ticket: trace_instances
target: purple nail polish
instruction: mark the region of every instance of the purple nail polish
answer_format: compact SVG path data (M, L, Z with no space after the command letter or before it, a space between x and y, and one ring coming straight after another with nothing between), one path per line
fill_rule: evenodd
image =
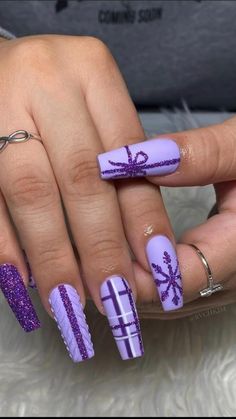
M0 287L10 307L15 315L21 326L25 332L32 332L40 327L40 322L38 318L26 288L22 279L18 271L15 266L8 264L4 264L0 266Z
M179 264L175 250L170 240L166 236L155 236L149 240L146 248L148 260L152 271L153 277L159 293L163 308L166 311L170 311L179 309L183 307L183 292L181 276L179 268Z
M126 280L118 276L112 276L103 283L101 287L101 299L116 343L121 356L123 360L133 359L144 355L144 351L139 320L132 292Z
M52 312L56 321L67 349L71 357L74 362L81 362L90 359L94 356L93 344L92 343L91 338L80 298L75 288L70 285L62 284L53 289L50 295L49 300Z
M167 175L176 171L180 162L180 151L176 142L170 139L154 139L139 143L138 143L98 155L98 161L100 169L101 178L106 180L110 179L136 177L163 175Z

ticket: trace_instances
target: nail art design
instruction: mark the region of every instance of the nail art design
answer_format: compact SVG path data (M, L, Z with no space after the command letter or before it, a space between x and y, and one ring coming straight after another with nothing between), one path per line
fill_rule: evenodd
M167 139L155 139L124 147L98 155L98 162L100 167L100 171L102 179L110 179L159 175L164 175L172 173L178 168L180 161L180 151L178 146L173 140Z
M90 359L94 356L93 344L92 343L91 338L82 305L80 301L80 298L76 290L70 285L66 285L62 284L52 290L49 299L50 306L56 322L60 331L65 344L70 356L74 362L81 362Z
M22 279L16 267L10 264L5 264L0 266L0 287L10 307L15 315L21 326L25 332L32 332L40 327L40 322L38 318L26 288Z
M147 243L147 255L152 271L155 283L157 287L164 310L169 311L179 309L183 307L183 292L181 274L179 268L179 264L175 250L170 240L164 236L155 236Z
M139 320L132 292L126 280L118 276L114 276L107 279L103 284L101 288L101 298L110 326L121 356L123 360L133 359L144 355L144 351Z

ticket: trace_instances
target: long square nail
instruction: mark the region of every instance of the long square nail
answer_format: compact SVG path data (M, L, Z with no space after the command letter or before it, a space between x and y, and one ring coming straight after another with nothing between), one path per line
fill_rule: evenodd
M144 352L140 326L136 307L131 289L127 282L124 278L117 276L112 276L103 283L101 287L101 298L113 335L122 359L125 360L131 359L143 356Z
M160 236L155 236L149 240L146 248L147 256L152 272L153 276L162 304L164 310L167 311L177 310L183 307L183 292L181 274L179 268L179 264L174 247L169 239L165 236L158 235Z
M50 294L49 301L54 318L58 326L67 349L71 357L74 362L81 362L90 359L94 356L94 351L88 326L80 299L80 298L75 288L67 284L62 284L53 289Z
M0 266L0 287L9 305L18 321L25 332L30 332L34 331L40 327L40 322L37 315L22 278L19 272L16 267L10 264L4 264Z
M106 180L111 179L122 178L163 175L171 174L176 171L180 163L180 150L176 142L170 139L153 139L127 146L98 155L98 162L100 169L101 178Z

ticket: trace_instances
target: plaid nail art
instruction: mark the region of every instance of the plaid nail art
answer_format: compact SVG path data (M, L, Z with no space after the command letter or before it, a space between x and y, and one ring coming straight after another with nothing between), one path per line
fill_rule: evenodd
M122 359L131 359L142 356L144 351L139 320L132 292L126 280L120 277L111 277L102 285L101 292L101 297L106 314L114 337L121 355Z

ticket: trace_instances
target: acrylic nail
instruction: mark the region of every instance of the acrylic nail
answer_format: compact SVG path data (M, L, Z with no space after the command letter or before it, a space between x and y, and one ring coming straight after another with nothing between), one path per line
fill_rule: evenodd
M52 290L49 297L49 301L54 318L60 331L65 344L70 356L74 362L81 362L90 359L94 356L94 351L88 326L80 299L79 295L75 289L75 288L67 284L61 284Z
M37 315L22 278L19 272L16 267L10 264L4 264L0 266L0 287L10 307L15 315L21 326L25 332L30 332L34 331L40 327L40 322Z
M106 314L115 340L122 359L124 360L133 359L144 355L144 351L139 320L131 288L125 279L119 276L111 276L101 285L101 298L103 305Z
M176 171L180 163L180 150L176 142L170 139L153 139L127 146L98 155L98 163L99 165L101 178L105 180L120 178L167 175Z
M148 241L146 250L148 259L156 286L161 300L164 311L171 311L179 309L183 307L183 292L181 274L179 268L179 264L174 247L169 239L165 236L158 235L153 237Z

